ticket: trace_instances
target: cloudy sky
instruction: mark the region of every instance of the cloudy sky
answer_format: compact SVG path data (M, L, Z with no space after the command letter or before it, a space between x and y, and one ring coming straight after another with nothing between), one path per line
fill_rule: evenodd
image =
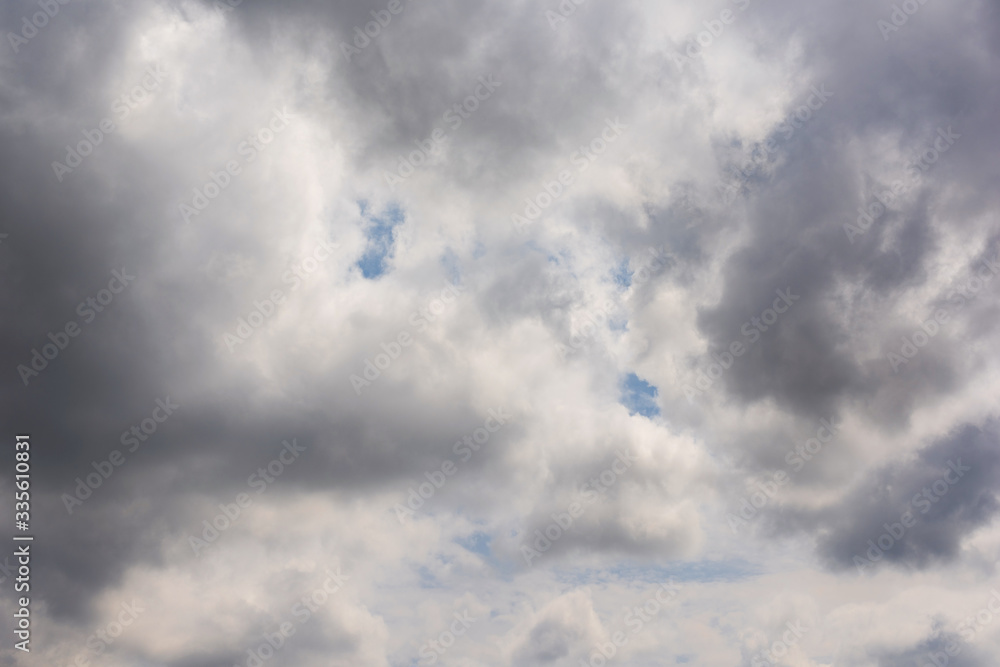
M0 7L0 243L4 433L9 453L0 471L0 503L14 535L14 435L30 434L31 653L15 649L16 561L10 541L0 574L0 665L85 667L456 666L990 666L1000 663L1000 356L1000 189L1000 6L995 1L593 0L285 0L9 0Z

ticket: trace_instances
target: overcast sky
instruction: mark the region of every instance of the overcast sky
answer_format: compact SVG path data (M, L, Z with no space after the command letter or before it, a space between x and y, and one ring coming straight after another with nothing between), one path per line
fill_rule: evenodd
M1000 356L1000 160L1000 6L995 1L729 0L704 3L669 0L416 0L9 0L0 6L0 233L3 438L31 434L31 653L14 649L15 558L2 561L0 665L172 667L663 666L905 667L1000 664ZM0 506L14 533L14 446L0 470Z

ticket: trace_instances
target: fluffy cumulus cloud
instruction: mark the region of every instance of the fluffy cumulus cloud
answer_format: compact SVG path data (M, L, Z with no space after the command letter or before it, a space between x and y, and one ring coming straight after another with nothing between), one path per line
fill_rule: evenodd
M4 451L0 496L11 534L30 534L30 590L20 585L15 541L2 558L0 648L3 664L186 667L488 665L767 665L876 667L997 664L1000 659L1000 416L997 411L1000 272L1000 132L1000 15L994 2L723 0L712 2L312 0L13 0L0 7L0 235ZM16 442L30 442L29 527L15 528L15 462Z

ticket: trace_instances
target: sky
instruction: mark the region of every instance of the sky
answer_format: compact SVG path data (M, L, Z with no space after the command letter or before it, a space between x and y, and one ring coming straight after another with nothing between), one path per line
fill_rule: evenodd
M1000 161L1000 4L986 0L931 1L421 0L10 0L0 5L0 283L4 464L0 466L0 508L13 536L30 534L30 588L17 590L19 541L0 550L0 665L101 667L574 667L696 665L714 667L976 667L1000 664L1000 356ZM17 487L15 453L30 443L30 488ZM15 492L29 490L30 526L15 527Z

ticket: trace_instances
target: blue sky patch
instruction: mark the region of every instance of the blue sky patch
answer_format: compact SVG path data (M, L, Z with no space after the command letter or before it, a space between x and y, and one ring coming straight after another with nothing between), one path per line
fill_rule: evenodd
M460 284L462 276L460 259L457 255L451 248L447 248L443 254L440 261L447 275L449 281L454 284Z
M469 551L480 555L487 559L491 559L493 555L491 549L490 544L492 537L483 532L475 532L463 538L457 538L453 541Z
M629 268L629 263L628 259L624 259L613 271L612 274L615 284L623 289L627 289L631 285L633 272Z
M394 249L394 229L405 220L404 212L397 205L393 204L380 214L374 214L365 200L358 202L361 214L364 222L367 245L364 253L356 264L361 270L363 276L367 279L373 280L386 273L386 259L392 257Z
M658 395L658 389L641 379L635 373L631 373L626 376L620 401L622 405L628 408L630 414L638 414L650 418L660 414L660 410L654 398Z

